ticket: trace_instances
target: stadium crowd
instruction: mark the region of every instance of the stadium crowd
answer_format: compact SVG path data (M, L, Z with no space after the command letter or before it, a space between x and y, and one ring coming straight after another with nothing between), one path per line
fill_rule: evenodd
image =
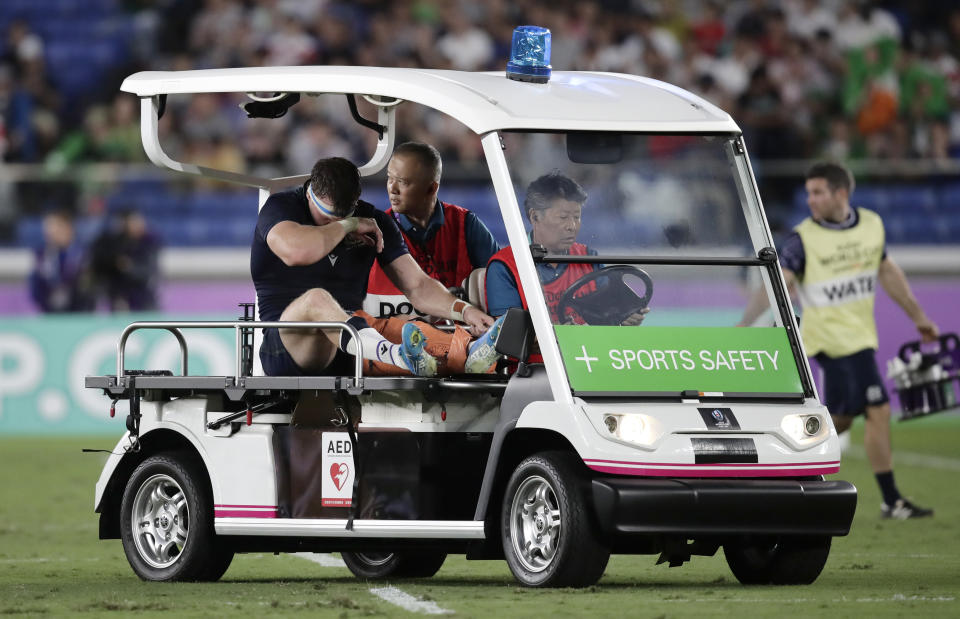
M100 217L106 210L103 190L88 181L51 183L59 173L81 163L146 161L140 141L136 98L118 90L122 79L135 71L308 64L396 66L502 71L507 60L512 30L517 24L539 24L553 30L553 69L617 71L653 77L686 87L731 113L744 132L776 233L789 217L796 179L767 177L761 164L768 160L823 158L850 161L859 159L924 160L929 170L960 157L960 6L938 2L839 0L607 0L600 2L525 0L483 2L427 0L93 0L75 4L64 0L9 0L0 6L0 156L5 162L35 164L44 172L29 182L0 184L0 244L22 236L17 223L63 207L81 216ZM353 131L344 100L328 96L311 105L298 105L280 120L247 120L235 95L201 95L170 99L160 127L165 150L178 160L265 176L303 173L319 157L343 156L359 162L369 157L373 133ZM482 178L481 143L466 127L423 106L405 106L398 118L398 139L430 142L441 151L449 177Z
M617 71L659 78L692 90L731 113L744 130L753 155L758 158L951 158L960 155L960 9L943 3L782 0L693 1L609 0L602 2L522 0L508 1L366 0L170 0L155 3L130 1L117 4L129 23L127 55L117 58L102 83L81 100L65 99L44 63L46 41L34 25L14 15L7 29L0 73L0 151L7 162L43 162L55 169L77 161L142 161L137 131L136 104L129 95L117 95L120 78L133 71L269 65L346 64L485 70L504 68L514 25L529 23L551 28L554 69ZM198 159L250 165L286 162L294 167L325 154L349 154L363 145L349 143L328 118L300 115L290 119L287 140L265 139L254 123L240 124L240 114L217 115L218 107L236 107L228 98L204 97L170 115L187 142L178 146ZM449 127L430 136L446 135L446 142L437 144L446 161L468 163L482 157L477 140L464 139L466 128ZM406 118L405 136L417 140L430 130L427 118ZM244 135L238 147L234 135Z

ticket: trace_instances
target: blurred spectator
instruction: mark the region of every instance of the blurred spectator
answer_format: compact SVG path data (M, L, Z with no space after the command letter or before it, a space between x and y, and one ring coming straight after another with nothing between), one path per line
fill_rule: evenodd
M189 31L189 50L195 54L201 64L196 68L217 68L226 66L229 58L223 45L224 41L231 41L234 34L242 29L244 18L244 8L240 3L229 0L205 0L203 9L195 16Z
M28 23L20 19L16 19L9 25L7 43L8 53L15 64L18 74L22 76L42 69L44 58L44 46L42 38L32 31Z
M701 18L691 29L691 33L700 51L710 55L716 55L726 36L726 26L722 18L722 7L719 2L711 1L706 3L704 13Z
M316 60L317 53L315 39L309 35L299 17L292 14L284 17L274 33L267 38L265 45L267 53L266 58L266 64L273 66L279 66L313 64Z
M106 297L108 307L112 311L149 311L157 308L157 287L159 276L158 258L160 245L159 241L148 229L145 219L139 212L132 210L121 210L110 220L107 227L95 241L92 247L92 268L94 282L97 290Z
M867 1L845 0L841 5L838 16L837 26L835 30L835 39L840 49L845 50L862 49L870 46L881 40L890 40L899 42L901 38L901 28L891 13L884 9L874 6L872 2Z
M137 111L137 99L123 93L115 98L111 107L101 105L90 107L85 113L83 126L65 136L46 157L45 163L51 171L61 171L68 165L77 163L109 161L118 162L132 162L146 160L141 142Z
M445 18L446 33L437 42L437 48L450 64L453 69L468 71L485 70L493 58L493 43L488 33L472 24L462 11L451 7L447 12Z
M788 157L794 150L794 132L790 122L791 116L790 111L784 106L778 90L770 79L766 68L762 65L753 70L748 87L737 103L741 111L740 121L747 142L752 145L752 154L761 159L774 159Z
M795 0L784 5L787 12L787 22L790 32L804 39L813 39L819 31L825 31L832 36L836 23L836 16L818 0Z
M315 120L295 132L289 144L287 158L290 169L303 173L308 173L317 159L338 156L356 159L352 145L338 135L331 125L321 120Z
M44 246L36 251L34 268L29 279L29 287L32 300L42 312L53 313L90 311L95 307L90 270L85 250L76 240L72 216L68 211L58 210L47 214L43 220Z

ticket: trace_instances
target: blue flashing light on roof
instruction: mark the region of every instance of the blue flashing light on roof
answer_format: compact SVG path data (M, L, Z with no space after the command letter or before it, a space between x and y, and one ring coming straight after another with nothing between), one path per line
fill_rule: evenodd
M506 68L506 77L515 80L538 83L545 83L549 81L551 73L550 59L551 51L551 33L549 29L537 26L520 26L514 29L512 40L510 58Z

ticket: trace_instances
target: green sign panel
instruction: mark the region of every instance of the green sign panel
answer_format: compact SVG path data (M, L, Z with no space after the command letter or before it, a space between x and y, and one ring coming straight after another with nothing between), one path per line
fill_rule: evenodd
M88 434L101 433L119 436L124 430L123 420L128 410L127 400L116 403L117 418L109 418L110 401L101 391L84 388L84 376L116 374L117 343L124 328L131 322L151 320L234 320L234 316L175 316L155 314L77 315L5 317L0 321L0 434ZM183 334L189 347L189 375L232 375L235 371L235 342L233 329L184 329ZM125 369L168 369L180 374L180 347L175 337L165 330L140 330L129 336L125 353Z
M692 327L629 327L557 325L555 330L572 389L579 391L611 392L674 391L780 393L800 393L802 389L798 371L785 330L780 328Z

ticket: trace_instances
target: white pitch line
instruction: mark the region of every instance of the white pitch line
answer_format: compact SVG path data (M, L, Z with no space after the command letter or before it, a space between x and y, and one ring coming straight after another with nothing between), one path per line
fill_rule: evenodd
M0 559L0 564L38 563L55 563L84 561L87 562L100 561L100 557L88 557L80 559L69 559L61 557L53 558L40 557L38 558L6 558Z
M894 465L901 464L956 472L960 472L960 459L941 456L936 456L913 452L894 450ZM852 457L859 460L866 459L865 449L861 446L857 445L850 445L843 453L842 457Z
M299 557L315 563L323 567L346 567L346 564L342 560L327 553L317 553L299 552L297 553L293 553L293 556Z
M855 602L866 603L910 602L918 601L927 602L951 602L955 601L955 596L930 596L895 594L890 597L881 597L857 598Z
M720 600L716 598L661 599L657 603L701 604L699 603L714 604L727 601L739 604L768 604L773 601L786 604L806 604L819 601L813 598L739 598L728 600ZM957 599L953 596L930 596L895 594L888 597L867 597L851 599L847 598L832 599L833 603L841 603L845 604L858 603L925 602L953 602Z
M421 600L393 586L373 588L369 589L369 592L389 603L397 606L409 612L421 613L433 615L449 614L453 614L454 611L439 607L435 602Z

